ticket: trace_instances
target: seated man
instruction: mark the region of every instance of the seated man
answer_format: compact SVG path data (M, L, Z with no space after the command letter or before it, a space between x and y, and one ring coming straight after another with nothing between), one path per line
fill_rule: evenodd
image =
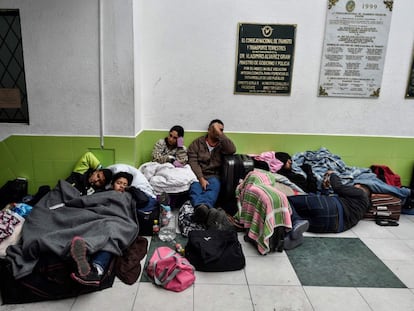
M184 128L178 125L176 125L171 128L169 132L169 136L159 140L157 142L154 146L152 153L152 161L160 163L171 163L177 167L181 167L187 164L188 159L186 147L185 148L183 139L184 135Z
M228 155L236 153L236 148L233 142L223 133L224 129L224 125L221 120L215 119L209 123L207 136L206 134L193 141L188 148L189 163L198 180L190 185L190 200L195 209L194 220L199 223L203 223L207 220L207 216L210 209L214 208L221 188L220 179L223 155Z
M292 220L305 219L309 221L309 231L320 233L337 233L345 231L356 225L364 216L370 205L370 192L368 188L360 184L356 184L353 186L342 184L341 179L332 171L328 171L325 176L324 181L324 186L327 187L331 186L335 195L317 195L313 194L290 196L288 198L292 208Z
M103 169L100 162L92 152L86 152L79 160L76 164L74 169L70 176L65 180L81 192L81 195L87 195L91 194L95 192L104 190L106 185L111 181L112 176L112 172L108 169Z

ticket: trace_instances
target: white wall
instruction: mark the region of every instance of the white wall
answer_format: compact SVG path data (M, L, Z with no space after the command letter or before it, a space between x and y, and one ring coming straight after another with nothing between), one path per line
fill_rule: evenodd
M227 131L256 132L319 133L362 135L414 136L414 128L410 120L414 120L414 100L405 100L404 96L412 57L414 20L411 15L414 10L414 0L395 0L381 92L379 99L325 98L317 97L320 64L325 26L325 20L328 0L288 0L211 0L207 1L179 0L169 1L153 0L143 2L144 10L143 21L143 76L144 128L167 128L174 123L180 123L187 129L205 130L210 119L218 117L224 120ZM237 44L237 26L238 22L247 23L297 24L295 54L291 96L233 95Z
M225 123L227 131L285 133L309 133L414 137L414 100L404 99L410 64L412 59L414 20L411 15L414 10L414 0L395 0L380 98L376 99L322 98L317 96L319 73L328 0L167 0L102 0L103 12L104 98L104 135L135 136L141 129L167 129L176 123L181 124L188 130L204 131L212 118L221 118ZM26 76L29 103L30 125L0 124L0 139L16 134L65 135L100 135L98 0L0 0L0 8L19 8L21 15ZM297 24L291 96L233 95L237 44L237 26L239 22L248 23Z
M82 135L100 136L100 132L99 51L99 11L98 0L32 0L0 0L0 8L20 9L26 79L28 98L30 125L8 124L0 124L0 140L12 134ZM115 135L134 136L137 131L135 119L133 68L133 25L132 0L102 0L103 58L103 78L104 84L102 100L104 107L104 135Z

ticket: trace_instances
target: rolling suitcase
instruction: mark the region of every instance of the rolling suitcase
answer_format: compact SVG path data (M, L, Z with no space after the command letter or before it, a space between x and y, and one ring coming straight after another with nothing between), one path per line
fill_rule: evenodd
M383 220L391 220L398 221L400 217L402 205L401 207L401 199L398 198L389 194L379 194L373 193L371 196L371 200L372 204L368 211L365 213L364 218L376 220L380 219Z
M247 155L241 154L236 154L232 155L228 155L224 156L222 168L221 183L221 188L219 200L219 205L230 215L234 215L237 211L237 202L235 196L235 190L241 179L244 179L247 174L254 169L254 163L252 158Z

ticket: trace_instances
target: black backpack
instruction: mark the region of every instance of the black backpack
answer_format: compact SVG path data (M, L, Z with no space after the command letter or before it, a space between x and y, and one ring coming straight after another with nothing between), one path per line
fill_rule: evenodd
M3 209L7 204L12 203L16 203L21 202L23 198L28 194L28 183L26 179L22 178L15 178L17 179L7 181L0 189L0 209Z

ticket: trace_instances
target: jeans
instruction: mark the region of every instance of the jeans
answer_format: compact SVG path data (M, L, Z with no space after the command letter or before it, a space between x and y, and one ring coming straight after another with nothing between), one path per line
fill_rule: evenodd
M219 178L214 176L212 177L206 178L209 184L207 186L206 190L204 191L201 186L200 182L193 182L190 187L190 202L194 207L201 204L206 204L210 209L214 207L218 197L220 190L221 184Z
M106 251L99 251L93 256L92 263L92 264L96 264L100 266L105 272L112 258L112 254Z
M411 189L402 187L400 188L395 186L389 185L381 180L377 178L373 178L375 179L358 179L354 180L354 184L358 183L366 186L370 189L372 193L377 193L390 194L395 196L401 199L402 201L403 206L406 200L406 199L410 197L411 193Z

